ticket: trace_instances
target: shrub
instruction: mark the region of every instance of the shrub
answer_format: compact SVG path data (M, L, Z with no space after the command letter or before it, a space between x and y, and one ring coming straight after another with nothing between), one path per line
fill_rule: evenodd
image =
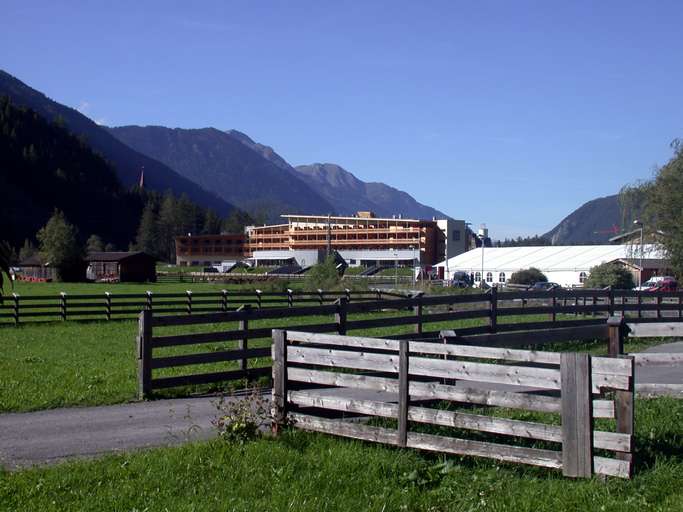
M614 263L604 263L591 268L589 275L584 283L584 287L591 288L603 288L609 286L616 289L631 289L635 286L632 274L622 266Z
M333 256L328 256L323 263L318 264L312 267L307 273L304 289L309 290L314 290L318 289L329 290L335 289L340 286L341 280L337 269L335 260Z
M510 278L508 282L512 284L517 284L532 285L537 282L547 282L548 280L546 276L537 268L531 267L531 268L518 271L513 273Z
M228 398L223 397L217 402L218 416L213 422L221 438L230 442L242 444L259 436L262 427L269 423L271 417L268 405L258 389L254 389L250 394L244 397L237 397L231 394Z

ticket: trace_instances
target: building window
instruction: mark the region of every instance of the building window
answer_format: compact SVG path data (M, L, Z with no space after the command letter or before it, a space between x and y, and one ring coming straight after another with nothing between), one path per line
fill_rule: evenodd
M486 275L486 282L490 283L491 282L493 281L493 276L491 272L487 272Z
M452 235L452 240L455 241L460 241L461 237L461 233L460 230L453 230Z
M581 272L579 275L579 281L581 284L585 283L585 282L587 278L587 273L585 272Z
M500 272L499 275L499 282L501 283L505 283L506 281L506 276L504 272Z
M481 280L481 274L480 272L476 272L475 274L474 281L476 282L480 282Z

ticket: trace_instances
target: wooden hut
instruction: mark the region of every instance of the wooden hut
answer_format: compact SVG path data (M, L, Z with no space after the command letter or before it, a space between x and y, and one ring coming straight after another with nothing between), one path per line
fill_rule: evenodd
M56 272L54 268L50 266L49 262L44 261L38 253L37 253L21 261L18 266L19 270L17 273L17 279L22 280L43 282L56 280Z
M88 264L87 275L88 279L97 281L118 282L144 282L148 281L152 282L156 282L156 258L143 252L92 252L87 256Z

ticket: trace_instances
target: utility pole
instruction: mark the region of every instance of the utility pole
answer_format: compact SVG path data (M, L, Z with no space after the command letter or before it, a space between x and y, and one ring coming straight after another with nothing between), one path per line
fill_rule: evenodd
M640 230L640 253L639 264L640 268L638 276L638 287L642 286L643 261L643 253L644 249L643 242L644 242L643 237L643 232L644 224L639 220L637 219L633 221L633 225L638 225Z
M331 216L332 215L328 214L327 219L327 224L326 245L326 256L328 257L330 256L332 251L331 248Z

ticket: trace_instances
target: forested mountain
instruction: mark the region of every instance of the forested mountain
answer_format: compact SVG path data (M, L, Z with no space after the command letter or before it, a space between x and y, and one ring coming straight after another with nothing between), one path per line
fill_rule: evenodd
M623 223L623 218L618 195L613 195L595 199L587 202L564 218L560 223L542 237L550 240L555 245L586 243L605 243L618 232L614 232L614 227L621 231Z
M189 232L195 233L216 234L222 230L224 221L212 210L208 210L193 203L186 194L176 197L168 190L164 195L135 186L128 188L121 185L112 167L89 147L83 140L74 136L59 123L48 122L32 110L14 106L6 96L0 96L0 216L3 238L16 248L25 240L34 240L38 230L43 227L56 210L63 212L67 220L77 228L79 241L82 246L91 235L95 235L104 243L126 250L132 242L138 248L167 261L171 261L174 254L173 240L175 236ZM244 224L253 221L234 208L225 223L227 229L240 230Z
M435 218L447 218L447 215L435 209L420 203L407 193L394 188L383 183L361 181L352 174L336 164L325 163L297 166L296 169L316 191L331 203L339 214L348 215L360 210L371 210L380 216L391 216L395 214L400 214L407 218L431 219Z
M60 120L68 130L77 136L82 136L95 151L103 156L113 167L121 183L126 187L138 182L141 170L144 166L145 188L164 192L169 189L179 196L185 192L191 200L203 206L215 210L224 217L233 209L232 205L212 193L205 190L192 181L180 175L162 163L132 149L121 142L104 128L98 125L78 111L56 102L0 69L0 95L8 96L13 104L30 108L49 121Z
M256 143L240 132L224 132L213 128L195 129L174 129L158 126L125 126L109 128L110 133L129 146L161 162L205 188L213 191L226 200L256 215L274 221L280 221L279 215L283 213L333 213L333 207L300 178L292 168L271 149ZM265 157L268 152L273 160Z
M3 237L17 247L26 238L32 238L39 228L43 226L56 208L62 210L70 221L78 226L83 236L97 234L107 241L124 248L131 241L137 228L144 202L143 195L128 192L122 188L113 169L84 143L57 124L48 122L33 111L15 107L6 97L0 97L0 217L3 227Z

